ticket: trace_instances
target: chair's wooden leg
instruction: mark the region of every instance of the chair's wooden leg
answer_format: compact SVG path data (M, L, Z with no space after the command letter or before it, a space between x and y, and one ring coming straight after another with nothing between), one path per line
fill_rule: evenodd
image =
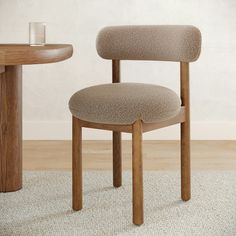
M181 93L182 105L185 106L185 122L181 124L181 196L182 200L187 201L191 198L191 191L190 162L190 109L189 88L189 64L187 63L181 62Z
M113 132L113 186L116 187L120 187L122 184L122 160L121 143L121 132Z
M190 160L190 135L189 122L184 121L186 122L182 123L181 124L181 196L182 200L187 201L191 198L191 176L190 171L191 173Z
M137 225L139 225L143 224L143 177L142 156L142 122L143 121L139 120L133 124L132 141L132 161L133 191L133 223Z
M80 120L73 116L72 121L72 171L72 206L74 210L78 210L82 209L82 128L80 124Z

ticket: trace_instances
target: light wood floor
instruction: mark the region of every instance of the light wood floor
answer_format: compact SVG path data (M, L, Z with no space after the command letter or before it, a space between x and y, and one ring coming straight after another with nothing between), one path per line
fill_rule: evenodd
M24 141L23 150L23 168L26 170L67 170L71 169L71 141ZM236 170L236 141L192 141L192 170ZM179 141L144 141L143 152L144 170L172 170L179 169L180 163ZM111 141L83 141L83 168L91 170L112 170L112 156ZM131 169L131 141L123 141L123 169Z

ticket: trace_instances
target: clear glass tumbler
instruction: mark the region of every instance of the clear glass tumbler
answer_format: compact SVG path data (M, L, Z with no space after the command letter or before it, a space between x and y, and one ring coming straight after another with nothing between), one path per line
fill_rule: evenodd
M29 42L30 46L41 46L45 45L46 41L46 23L42 22L30 22L29 25Z

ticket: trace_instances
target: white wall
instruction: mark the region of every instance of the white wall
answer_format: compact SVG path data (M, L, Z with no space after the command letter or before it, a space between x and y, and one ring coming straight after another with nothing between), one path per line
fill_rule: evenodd
M73 58L64 62L53 64L29 66L24 67L23 79L24 139L65 139L70 138L71 118L67 106L69 98L75 91L91 85L111 82L111 65L109 61L103 60L97 56L95 46L96 35L100 28L107 25L138 24L192 24L198 26L202 32L203 38L202 53L199 61L191 65L192 138L197 139L236 139L236 29L236 1L231 0L126 0L39 0L0 0L0 43L28 43L28 21L47 21L47 43L71 43L74 47L74 53ZM135 81L160 84L171 88L178 92L179 88L179 65L175 63L141 62L122 62L122 81ZM178 127L171 127L159 131L151 132L145 138L156 139L173 139L178 138ZM106 139L110 137L110 133L99 131L85 131L85 137L91 139Z

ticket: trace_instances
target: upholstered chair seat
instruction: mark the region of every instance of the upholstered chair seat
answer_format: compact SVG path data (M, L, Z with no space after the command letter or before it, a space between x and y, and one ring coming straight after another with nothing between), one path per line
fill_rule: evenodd
M71 98L69 102L69 107L72 114L79 119L91 122L109 124L132 124L137 120L141 120L146 123L150 123L163 121L175 116L179 113L181 106L181 102L176 93L169 89L161 86L139 83L114 83L112 84L106 84L89 87L76 92Z

